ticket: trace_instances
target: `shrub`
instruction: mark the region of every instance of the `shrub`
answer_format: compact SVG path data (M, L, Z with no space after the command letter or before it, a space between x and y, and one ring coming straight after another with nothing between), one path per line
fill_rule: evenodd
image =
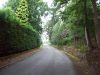
M7 54L15 52L19 52L25 50L31 49L34 48L39 47L41 43L39 34L35 29L34 30L30 24L27 24L29 23L22 25L24 24L21 24L18 18L17 19L15 15L11 9L9 8L7 8L3 10L0 10L0 55Z

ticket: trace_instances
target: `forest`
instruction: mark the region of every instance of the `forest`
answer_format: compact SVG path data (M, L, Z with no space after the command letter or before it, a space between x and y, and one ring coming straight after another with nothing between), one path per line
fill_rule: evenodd
M52 8L51 9L50 13L52 13L52 18L47 24L49 25L45 28L47 28L50 40L50 41L53 45L57 45L64 48L64 46L67 47L73 47L77 49L77 54L78 52L79 57L86 58L89 64L93 66L93 68L97 70L97 72L100 72L100 55L99 56L100 52L100 2L97 0L54 0L54 4ZM73 51L72 52L74 55ZM96 75L99 75L100 73L99 74Z
M50 8L47 4L48 3L43 2L43 0L8 0L3 9L0 9L0 56L3 56L8 55L14 53L22 52L28 50L36 48L39 48L42 44L41 34L43 33L43 30L47 32L49 37L49 40L52 46L57 46L63 49L67 47L68 49L69 47L77 49L78 56L87 59L89 65L96 69L96 75L99 75L100 69L100 26L100 1L98 0L54 0ZM42 22L41 17L44 16L49 16L47 15L52 15L50 21L49 19L43 29L42 25ZM80 56L83 55L85 56Z

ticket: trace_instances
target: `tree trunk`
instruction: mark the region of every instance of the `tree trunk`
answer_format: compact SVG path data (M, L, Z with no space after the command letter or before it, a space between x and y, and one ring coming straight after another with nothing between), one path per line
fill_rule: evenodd
M87 47L88 45L89 50L92 50L93 47L90 34L89 29L88 22L87 24L88 19L87 12L87 0L84 0L84 20L85 32L85 36L87 43Z
M98 16L96 6L96 0L91 0L93 7L94 19L94 23L95 27L96 37L98 48L100 48L100 27L98 21Z

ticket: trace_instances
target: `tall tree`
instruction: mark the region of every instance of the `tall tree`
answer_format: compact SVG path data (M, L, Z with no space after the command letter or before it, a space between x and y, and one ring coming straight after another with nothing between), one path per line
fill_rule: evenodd
M88 16L87 11L88 13L87 8L87 0L84 0L84 22L85 34L86 39L89 50L91 50L93 47L90 34L89 30L88 21Z
M94 22L96 35L97 44L100 49L100 26L98 22L98 14L96 4L96 0L91 0L93 7L94 18Z
M27 23L28 21L29 12L28 11L28 4L26 0L20 0L19 2L19 6L17 8L16 12L16 16L20 19L21 23Z
M48 10L47 4L44 3L40 0L27 0L28 4L29 15L29 19L28 22L29 20L29 24L30 22L33 27L34 28L39 32L41 33L42 29L40 25L41 23L41 16L46 12L44 11Z
M68 32L68 36L66 37L66 41L69 41L69 37L72 43L73 38L75 42L80 42L80 38L82 42L84 39L85 38L86 38L86 42L84 43L85 45L87 41L87 45L89 49L93 49L91 48L96 47L95 45L94 47L95 38L95 32L93 26L93 18L92 20L93 16L92 18L93 14L92 16L93 13L90 11L92 11L91 0L82 0L84 1L80 0L69 0L68 2L64 3L64 6L62 7L66 8L62 11L60 11L61 7L58 8L58 10L57 8L58 4L55 9L57 9L56 11L57 12L53 13L54 16L53 21L51 20L53 22L48 22L52 24L53 25L49 25L50 29L49 32L51 33L50 35L50 37L54 36L52 35L51 34L53 33L52 29L53 29L54 26L55 28L55 24L53 24L54 19L55 20L54 18L57 17L58 20L56 22L60 21L59 20L59 16L58 18L59 15L61 20L62 19L64 23L64 25L68 28L66 28ZM58 0L60 1L57 1L58 3L63 0ZM63 5L62 3L61 6ZM63 30L65 29L64 27ZM59 11L61 12L58 12ZM96 42L95 44L96 45Z

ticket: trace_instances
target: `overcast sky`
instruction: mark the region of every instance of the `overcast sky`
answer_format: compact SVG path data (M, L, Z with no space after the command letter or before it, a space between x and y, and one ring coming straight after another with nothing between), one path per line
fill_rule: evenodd
M1 9L8 0L0 0L0 7ZM42 0L47 3L50 8L51 6L51 5L53 1L54 0ZM97 1L100 2L100 0Z
M50 8L52 6L53 0L43 0L43 2L46 2Z
M49 44L50 44L49 39L49 35L48 37L47 31L44 31L41 36L42 40L42 42L44 45ZM46 23L51 19L52 15L50 14L46 15L48 16L43 16L41 17L42 21L42 28L45 28ZM44 0L42 1L47 3L48 7L52 7L53 0Z
M8 0L0 0L0 8L2 8Z

